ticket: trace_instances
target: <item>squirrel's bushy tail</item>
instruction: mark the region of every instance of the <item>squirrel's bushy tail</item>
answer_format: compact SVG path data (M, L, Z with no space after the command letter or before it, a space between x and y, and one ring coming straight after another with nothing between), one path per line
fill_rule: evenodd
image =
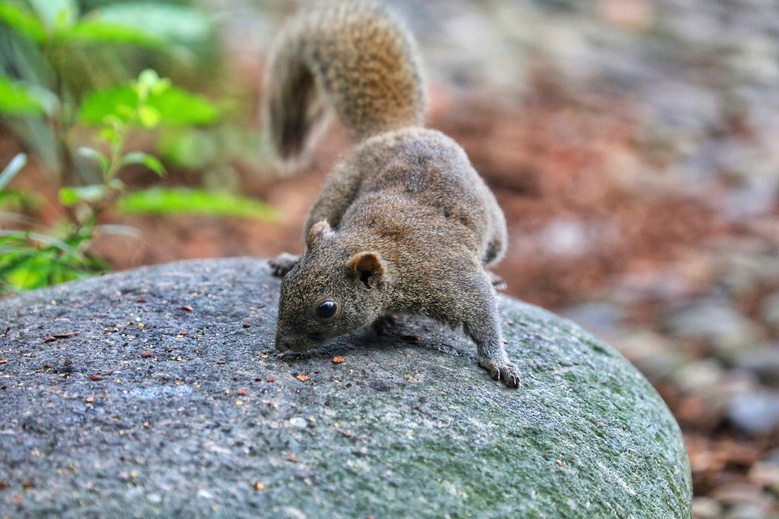
M266 120L273 146L282 159L292 159L301 154L313 129L323 117L328 106L333 108L357 142L374 135L398 128L422 125L425 101L420 66L414 41L402 25L382 6L370 2L352 1L338 4L321 3L303 11L287 25L272 49L265 80Z

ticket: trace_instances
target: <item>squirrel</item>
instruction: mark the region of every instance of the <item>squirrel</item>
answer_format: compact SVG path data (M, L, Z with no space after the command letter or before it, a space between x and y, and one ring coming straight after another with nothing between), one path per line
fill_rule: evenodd
M272 47L265 78L265 119L274 150L286 162L300 157L328 110L334 110L350 132L353 144L351 151L330 173L309 212L304 227L305 252L300 257L286 253L269 261L273 274L282 278L275 345L277 350L307 351L334 337L371 325L382 334L400 313L422 315L462 330L476 343L478 364L511 389L520 387L519 369L510 361L503 347L495 287L503 281L486 269L501 260L507 245L506 221L496 199L472 165L463 149L444 133L423 127L425 101L419 51L410 33L385 6L371 1L317 2L289 21Z

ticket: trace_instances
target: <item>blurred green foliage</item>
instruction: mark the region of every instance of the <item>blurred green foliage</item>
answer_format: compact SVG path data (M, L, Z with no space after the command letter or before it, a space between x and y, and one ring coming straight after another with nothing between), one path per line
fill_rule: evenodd
M106 266L101 260L85 252L83 244L91 240L90 227L83 226L61 239L52 234L44 234L28 231L0 230L0 294L10 292L20 288L34 288L75 279L87 272L104 270ZM19 154L6 167L0 176L0 195L6 194L5 188L12 178L20 172L27 162L26 154Z
M220 51L213 21L185 0L134 2L107 0L2 0L0 10L0 124L10 129L51 173L55 173L61 186L58 197L67 219L42 227L24 213L41 205L35 193L7 189L7 182L24 167L26 155L16 156L0 176L0 294L70 280L107 269L108 265L89 251L97 232L131 233L124 227L98 224L98 219L109 207L132 212L162 213L177 212L247 217L273 220L277 214L268 205L219 192L214 193L201 189L159 189L129 193L119 176L126 166L141 165L162 176L164 168L155 155L125 149L132 130L163 130L160 149L165 159L177 165L230 173L223 149L236 156L243 150L257 147L258 137L251 131L224 122L224 114L233 105L228 101L213 102L176 85L207 87L219 75ZM195 135L211 143L209 154L194 153L194 160L185 156L193 150L189 137ZM98 147L78 145L93 131ZM232 141L230 134L240 146L213 146L214 142ZM4 230L5 224L26 230ZM231 183L219 181L220 189Z
M278 212L266 204L253 200L239 197L226 193L216 193L200 189L176 188L172 189L153 188L135 192L123 197L119 202L120 210L127 213L148 213L165 214L169 213L202 214L251 218L269 221L274 221L278 219Z
M130 129L136 125L152 128L161 122L161 116L141 115L157 112L148 106L149 100L171 89L169 81L161 80L154 71L144 71L138 80L125 86L134 93L121 103L103 104L102 128L97 138L109 146L107 155L93 148L80 148L80 154L98 163L102 182L85 186L65 186L60 189L60 200L69 210L69 219L41 232L23 231L0 231L0 292L5 293L20 289L37 288L78 278L89 274L106 270L108 265L90 252L89 248L98 229L97 220L101 213L114 204L125 188L118 175L122 168L131 164L142 164L161 175L165 170L155 157L141 152L124 153L125 140ZM0 177L0 194L10 181L25 165L26 155L18 155L7 167Z
M219 49L213 24L207 16L184 3L152 2L84 2L82 6L74 0L4 0L0 5L0 92L0 121L24 141L27 147L46 162L47 169L59 172L63 182L74 183L90 179L91 171L81 166L74 157L68 140L70 130L77 124L82 101L95 90L108 88L128 81L149 67L183 85L192 85L214 75L214 68L219 61Z

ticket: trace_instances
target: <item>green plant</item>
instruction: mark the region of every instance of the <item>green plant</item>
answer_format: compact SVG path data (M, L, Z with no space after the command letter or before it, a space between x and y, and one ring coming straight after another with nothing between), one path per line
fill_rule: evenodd
M146 129L152 129L159 125L163 116L155 105L173 93L194 106L201 105L207 109L213 109L208 104L196 97L172 87L169 80L162 80L152 69L142 72L137 80L128 85L97 93L85 103L81 116L85 120L100 120L102 127L97 138L108 147L108 155L92 147L82 147L77 150L79 154L97 163L101 174L101 182L83 187L62 187L59 193L60 201L69 208L77 208L72 218L76 226L75 234L85 230L87 235L91 235L97 219L103 211L114 204L117 199L125 190L125 185L117 176L124 167L133 164L141 164L162 176L165 168L154 156L138 151L124 153L128 132L137 124Z
M59 190L59 199L68 210L69 218L41 232L23 231L0 231L0 291L7 292L17 289L31 289L58 283L106 270L108 265L89 251L99 229L98 219L105 210L113 206L126 189L118 175L128 165L141 164L161 175L165 172L162 164L153 156L139 151L125 152L126 139L131 129L137 126L152 130L165 119L165 113L177 104L170 99L194 108L186 121L216 118L216 109L200 98L171 86L170 80L160 79L155 71L147 70L142 73L137 80L114 88L96 92L86 100L80 119L87 123L99 122L100 129L96 139L107 147L107 153L91 147L78 148L78 154L94 161L100 170L100 182L86 186L76 187L65 186ZM26 155L18 155L0 176L0 192L23 167L26 161Z
M96 235L118 228L99 224L106 211L115 207L124 212L166 213L171 211L248 217L271 220L277 216L273 209L262 203L200 189L155 189L129 193L120 175L125 167L140 164L162 175L163 165L153 155L125 149L134 129L151 130L174 127L183 131L197 131L218 121L222 108L173 84L150 69L137 69L147 61L156 65L185 64L183 69L195 70L193 55L200 60L214 49L212 25L205 16L183 4L188 0L158 0L154 2L82 1L81 5L98 5L95 9L80 8L76 0L1 0L0 5L0 124L11 129L44 164L46 172L59 172L59 199L66 217L44 225L8 212L0 213L0 223L22 228L9 230L0 225L0 293L49 285L105 270L109 267L90 250ZM36 193L3 189L22 168L26 155L13 159L0 178L0 208L15 205L28 208ZM79 146L90 127L96 127L97 146ZM167 66L180 72L182 67ZM211 163L218 168L216 156Z
M135 81L108 89L96 91L85 99L78 119L82 124L98 126L97 140L101 149L83 146L77 149L77 154L93 162L99 170L99 182L84 186L64 186L59 191L59 200L68 211L68 219L40 232L24 231L0 231L0 293L46 286L106 270L109 265L90 252L90 246L98 233L106 229L97 222L106 209L116 207L125 212L161 213L182 212L254 218L272 220L276 218L275 210L263 203L226 194L193 189L169 189L157 188L129 193L119 175L126 166L142 165L162 176L165 171L157 158L142 151L125 151L128 135L136 126L149 131L165 124L189 125L212 122L219 116L219 110L206 100L173 86L168 79L161 79L153 70L146 70ZM19 155L0 176L0 192L23 167L27 157Z
M95 89L104 89L128 80L146 68L181 70L196 70L194 54L201 58L214 46L212 25L206 17L190 7L162 2L102 2L98 8L90 10L80 9L76 0L3 0L0 4L0 97L0 121L21 138L31 150L46 161L47 169L58 172L65 183L78 183L90 178L81 168L69 141L71 130L77 123L82 101Z
M127 130L136 124L149 131L160 126L191 128L216 121L220 110L204 99L172 86L169 80L159 78L153 70L142 72L137 82L96 92L85 100L79 120L85 124L101 124L99 136L108 146L110 153L106 155L92 148L79 148L79 154L92 159L100 165L103 179L101 184L78 188L64 188L60 193L61 201L67 205L92 201L113 203L119 194L118 207L122 212L161 213L191 213L254 218L272 220L276 218L276 211L266 204L238 197L222 192L210 192L202 189L156 188L123 195L124 186L116 177L117 172L126 165L142 164L161 175L163 165L153 156L139 151L121 155Z
M82 156L92 159L99 165L102 182L82 187L62 187L59 192L60 201L69 209L69 219L44 232L20 231L0 231L0 291L7 292L14 288L23 289L36 288L66 281L108 269L107 264L90 252L89 248L98 230L98 218L107 208L111 207L125 190L125 186L118 176L123 167L133 164L142 164L160 175L164 174L164 168L156 158L143 152L125 152L125 143L129 130L137 125L150 129L160 124L161 116L153 104L172 92L195 104L203 101L172 88L169 81L161 79L151 70L142 72L138 80L118 89L99 93L90 101L92 109L87 118L101 115L102 127L97 138L109 148L107 154L91 147L81 147L78 151ZM0 192L23 167L26 155L18 155L0 176Z
M93 272L106 269L104 262L84 251L84 244L91 240L90 229L83 227L71 232L61 239L52 234L29 231L7 230L0 229L0 295L22 288L36 288L78 278L85 272ZM18 154L0 175L0 194L2 194L7 184L26 164L26 154Z

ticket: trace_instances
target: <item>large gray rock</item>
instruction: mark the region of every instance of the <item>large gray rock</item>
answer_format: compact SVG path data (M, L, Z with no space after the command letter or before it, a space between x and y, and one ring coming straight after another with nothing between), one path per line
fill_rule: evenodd
M369 331L345 337L307 355L278 358L272 348L279 283L260 259L187 262L123 272L29 293L0 301L0 516L125 517L178 516L275 517L627 517L678 518L690 516L691 477L681 434L669 411L645 379L616 352L569 322L505 296L500 299L509 354L523 371L523 388L513 391L493 381L476 363L474 346L460 334L421 318L406 318L387 336L379 338ZM344 363L334 364L333 356L345 356Z

